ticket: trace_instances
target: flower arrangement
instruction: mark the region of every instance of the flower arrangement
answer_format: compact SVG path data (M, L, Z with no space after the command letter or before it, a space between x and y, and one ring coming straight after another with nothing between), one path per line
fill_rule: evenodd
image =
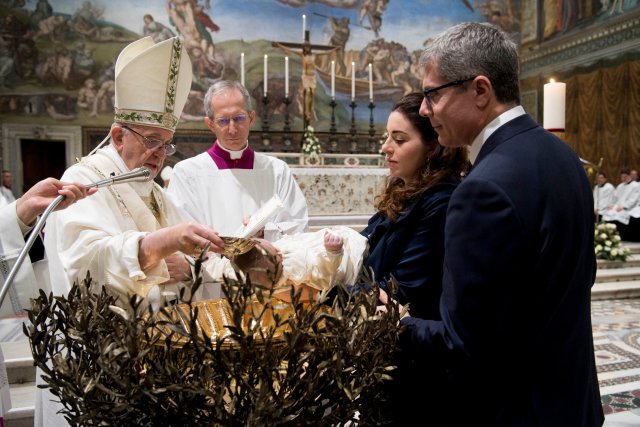
M388 138L388 132L385 131L380 140L379 141L379 147L378 153L383 156L386 154L382 151L382 146L386 141Z
M597 224L595 230L595 237L594 241L596 258L598 259L609 260L626 261L630 254L629 249L622 246L621 243L621 239L615 224L602 222Z
M304 133L303 138L302 150L305 155L313 156L317 156L321 154L322 148L320 142L314 133L314 129L310 124L306 129Z

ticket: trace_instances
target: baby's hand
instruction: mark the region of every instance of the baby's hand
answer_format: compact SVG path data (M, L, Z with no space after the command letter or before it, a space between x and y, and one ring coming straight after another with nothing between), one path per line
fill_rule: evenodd
M343 238L340 236L327 231L324 236L324 246L327 251L338 252L342 251L343 243Z

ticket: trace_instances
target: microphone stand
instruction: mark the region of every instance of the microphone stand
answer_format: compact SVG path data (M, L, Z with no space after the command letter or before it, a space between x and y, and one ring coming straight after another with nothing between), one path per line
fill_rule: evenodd
M0 291L0 307L9 290L11 284L17 274L19 269L42 229L48 217L55 209L67 196L59 195L54 199L40 216L38 220L17 259L14 265L6 279ZM86 189L93 188L99 188L109 186L118 183L122 183L136 181L149 181L151 178L151 171L146 167L141 167L131 172L112 177L86 185Z

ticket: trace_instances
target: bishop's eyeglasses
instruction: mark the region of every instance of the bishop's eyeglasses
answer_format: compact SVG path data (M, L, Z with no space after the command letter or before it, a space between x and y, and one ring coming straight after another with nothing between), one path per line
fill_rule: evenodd
M476 78L476 76L472 77L461 79L456 80L431 89L423 90L424 97L428 108L433 110L433 104L437 101L438 97L437 96L437 92L443 89L450 87L457 86L472 80Z
M125 125L120 126L129 131L142 138L143 144L148 150L154 151L162 147L165 151L166 155L173 155L176 151L176 146L171 140L166 143L164 141L157 139L152 139L145 136Z

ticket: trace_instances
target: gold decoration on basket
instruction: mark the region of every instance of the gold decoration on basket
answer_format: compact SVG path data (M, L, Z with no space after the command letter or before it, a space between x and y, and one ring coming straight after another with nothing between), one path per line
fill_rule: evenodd
M273 298L267 305L254 300L251 305L246 307L242 327L246 332L254 326L250 323L255 321L255 313L266 311L260 319L260 329L254 329L256 338L260 341L261 333L265 334L276 328L272 338L277 342L284 342L284 334L291 329L286 319L296 315L292 304ZM230 333L229 326L233 325L232 311L227 299L210 299L191 303L191 308L197 308L197 314L196 323L198 330L215 342L216 339L228 337ZM166 319L171 325L179 321L184 330L190 330L191 310L189 305L183 302L166 311L171 316ZM172 335L174 337L173 344L179 346L188 339L184 336ZM225 340L222 348L234 348L234 342L230 340ZM170 336L170 329L165 326L160 326L166 336ZM275 317L282 319L280 326L276 326Z

